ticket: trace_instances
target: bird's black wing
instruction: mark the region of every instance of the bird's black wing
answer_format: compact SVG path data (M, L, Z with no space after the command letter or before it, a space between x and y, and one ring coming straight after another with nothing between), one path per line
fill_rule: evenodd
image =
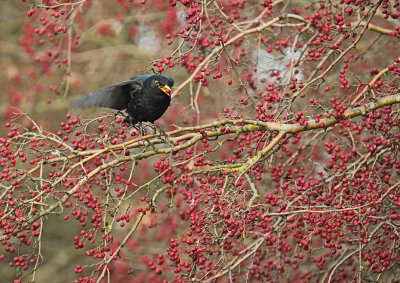
M95 91L73 102L71 106L79 108L94 107L99 107L112 108L118 110L122 110L126 109L129 103L130 97L131 92L141 91L143 85L139 82L130 80L107 86Z

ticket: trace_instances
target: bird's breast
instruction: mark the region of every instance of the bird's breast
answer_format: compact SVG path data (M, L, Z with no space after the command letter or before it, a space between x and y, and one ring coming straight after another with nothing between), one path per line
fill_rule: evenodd
M127 111L129 115L134 121L139 122L153 122L158 119L162 116L169 106L171 100L169 96L164 94L162 95L153 95L143 96L139 99L132 98L129 104Z

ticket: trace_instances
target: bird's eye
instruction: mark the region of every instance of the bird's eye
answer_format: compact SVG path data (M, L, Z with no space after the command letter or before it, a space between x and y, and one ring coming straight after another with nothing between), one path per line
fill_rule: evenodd
M158 87L159 86L159 82L156 80L155 79L155 83Z

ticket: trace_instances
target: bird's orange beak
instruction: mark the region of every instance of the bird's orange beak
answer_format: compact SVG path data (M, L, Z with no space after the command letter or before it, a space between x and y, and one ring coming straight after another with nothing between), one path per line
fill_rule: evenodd
M165 86L160 87L161 90L169 96L170 96L171 92L171 90L169 86L167 85L163 85Z

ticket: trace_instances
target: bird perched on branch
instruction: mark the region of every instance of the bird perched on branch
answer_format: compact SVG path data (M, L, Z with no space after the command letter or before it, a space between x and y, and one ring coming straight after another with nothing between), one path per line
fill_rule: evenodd
M169 106L171 99L171 88L175 82L172 78L159 75L146 74L133 77L129 80L107 86L80 98L72 103L73 107L81 108L92 107L102 107L115 109L119 111L125 111L128 116L126 120L133 124L137 124L143 122L149 122L153 123L162 116Z

